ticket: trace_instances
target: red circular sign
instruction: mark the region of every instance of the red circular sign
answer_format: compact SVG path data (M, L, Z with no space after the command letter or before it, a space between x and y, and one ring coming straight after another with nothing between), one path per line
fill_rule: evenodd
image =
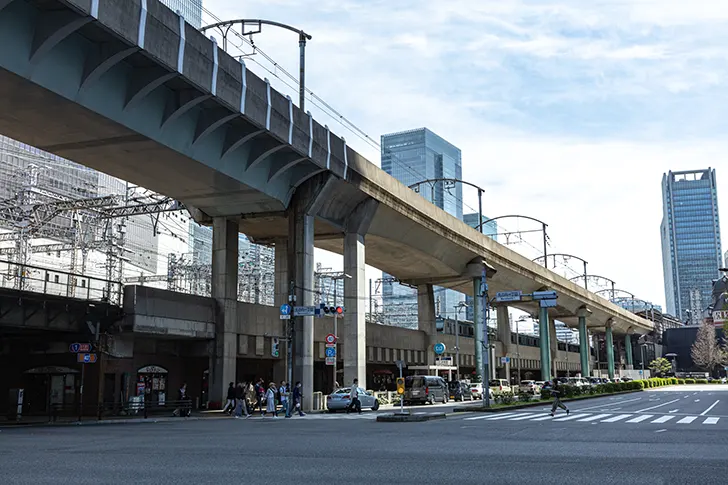
M331 344L335 343L336 341L336 336L333 334L328 334L325 339L326 343Z

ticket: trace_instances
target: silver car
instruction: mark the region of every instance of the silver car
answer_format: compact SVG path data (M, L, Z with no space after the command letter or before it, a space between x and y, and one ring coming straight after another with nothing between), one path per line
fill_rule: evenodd
M336 389L334 392L327 396L327 408L329 412L334 412L347 409L351 402L350 392L351 388L349 387ZM358 396L362 409L370 409L376 412L379 408L379 403L376 397L372 393L358 387Z

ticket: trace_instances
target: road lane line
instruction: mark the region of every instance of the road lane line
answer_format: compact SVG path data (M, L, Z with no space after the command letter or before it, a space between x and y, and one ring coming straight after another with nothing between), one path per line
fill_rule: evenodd
M636 411L634 412L639 413L650 410L660 407L679 401L681 399L674 399L674 400L666 402L665 403L650 407Z
M674 416L670 415L665 415L652 421L651 423L664 423L674 418Z
M589 413L577 414L573 414L573 413L569 415L568 416L555 419L553 420L555 421L559 421L559 422L563 421L567 421L585 417L589 416Z
M625 422L629 423L639 423L653 417L655 415L641 415Z
M697 420L697 416L689 416L681 419L676 423L679 424L688 424L692 423L696 418Z
M720 418L714 417L707 417L703 423L704 424L717 424Z
M531 419L539 415L531 413L530 412L529 414L527 414L517 417L508 418L508 420L516 421L521 420Z
M576 410L580 412L592 409L596 409L606 407L618 405L622 405L622 404L635 401L642 400L642 398L634 398L636 399L632 399L618 402L619 403L612 403L601 405L594 406L583 408Z
M605 422L609 423L616 422L621 420L632 416L632 414L622 414L606 419L605 419L600 422Z
M717 405L720 401L721 400L716 400L711 406L702 413L700 415L702 416L706 414Z
M593 421L598 419L608 417L612 415L610 414L599 414L594 416L593 416L578 420L580 421L578 422L588 422Z

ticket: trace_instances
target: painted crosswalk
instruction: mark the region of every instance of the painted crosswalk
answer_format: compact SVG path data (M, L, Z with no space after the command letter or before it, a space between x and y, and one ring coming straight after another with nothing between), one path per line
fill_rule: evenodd
M558 423L567 422L590 423L595 424L599 423L616 424L621 423L634 425L639 424L663 424L667 423L683 425L717 425L720 421L721 417L708 417L700 415L688 416L683 415L667 414L621 413L585 413L573 412L569 414L560 414L553 416L547 411L543 412L513 412L493 415L489 414L473 416L461 417L462 421L479 422L486 423L490 421L514 421L526 423L532 422L547 423L551 422Z

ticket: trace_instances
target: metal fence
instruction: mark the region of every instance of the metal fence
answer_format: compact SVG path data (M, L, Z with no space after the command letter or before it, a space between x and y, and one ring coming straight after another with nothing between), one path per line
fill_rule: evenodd
M121 283L79 274L71 273L61 270L28 265L23 265L13 262L0 260L0 287L8 288L64 297L70 297L84 300L106 302L119 305L121 302L123 289Z

